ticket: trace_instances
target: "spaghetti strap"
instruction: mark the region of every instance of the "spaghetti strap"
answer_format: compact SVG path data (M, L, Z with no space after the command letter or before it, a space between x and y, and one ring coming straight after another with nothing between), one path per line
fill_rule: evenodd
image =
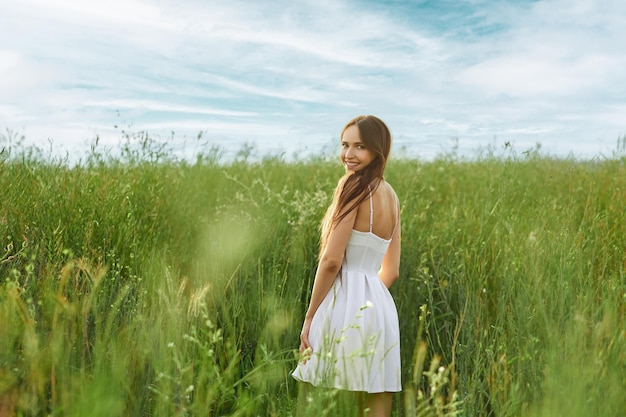
M371 188L368 184L369 194L370 212L369 231L371 233L372 233L373 227L373 206L372 199Z
M393 239L394 234L399 222L400 214L399 205L399 201L397 197L398 196L395 196L396 204L395 203L396 209L396 222L393 229L390 239L390 240Z
M400 214L399 205L399 201L397 196L394 192L395 204L396 218L396 222L392 231L392 233L389 239L390 241L393 237L396 229L399 223ZM370 211L369 232L373 234L373 213L374 215L373 206L371 188L368 184L369 194Z

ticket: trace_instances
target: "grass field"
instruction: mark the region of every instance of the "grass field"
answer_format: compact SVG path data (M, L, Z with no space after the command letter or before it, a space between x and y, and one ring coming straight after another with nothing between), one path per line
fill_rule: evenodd
M336 161L324 157L286 162L280 157L258 158L245 148L229 163L220 162L215 147L191 161L174 158L168 148L142 135L133 135L116 154L96 147L73 168L39 151L0 139L0 416L293 416L349 415L352 399L328 390L298 396L298 387L288 373L295 367L299 333L316 266L318 226L342 169ZM403 247L400 277L391 289L400 316L404 392L394 397L393 416L624 416L626 407L626 159L619 145L615 156L589 161L550 158L535 151L518 154L508 146L469 160L452 153L427 161L392 159L385 175L401 198Z

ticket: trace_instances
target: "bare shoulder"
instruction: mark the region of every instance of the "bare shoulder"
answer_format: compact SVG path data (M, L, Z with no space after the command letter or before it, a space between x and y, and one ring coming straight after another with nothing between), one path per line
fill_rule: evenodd
M395 223L395 219L399 214L399 206L400 206L398 197L394 189L390 184L385 181L382 181L379 186L380 196L378 200L379 202L379 206L388 213L391 213L394 220L393 223Z
M370 199L366 199L359 207L355 224L355 229L362 231L368 231L371 222L373 233L385 239L390 239L392 235L399 218L398 202L395 191L390 184L385 181L381 181Z
M385 181L381 181L378 188L382 191L383 198L393 200L394 204L398 198L396 193L393 187L389 183Z

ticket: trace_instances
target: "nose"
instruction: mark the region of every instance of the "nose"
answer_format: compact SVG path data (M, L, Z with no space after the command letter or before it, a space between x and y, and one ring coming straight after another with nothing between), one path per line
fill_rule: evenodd
M351 152L352 148L351 147L347 147L347 148L344 155L345 155L345 158L349 158L351 156Z

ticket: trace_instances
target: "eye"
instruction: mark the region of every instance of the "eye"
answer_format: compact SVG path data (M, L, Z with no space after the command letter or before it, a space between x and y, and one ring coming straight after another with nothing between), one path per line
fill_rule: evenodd
M365 149L367 148L363 145L358 145L358 149Z
M341 145L342 148L347 148L348 146L349 145L345 142L342 142Z

